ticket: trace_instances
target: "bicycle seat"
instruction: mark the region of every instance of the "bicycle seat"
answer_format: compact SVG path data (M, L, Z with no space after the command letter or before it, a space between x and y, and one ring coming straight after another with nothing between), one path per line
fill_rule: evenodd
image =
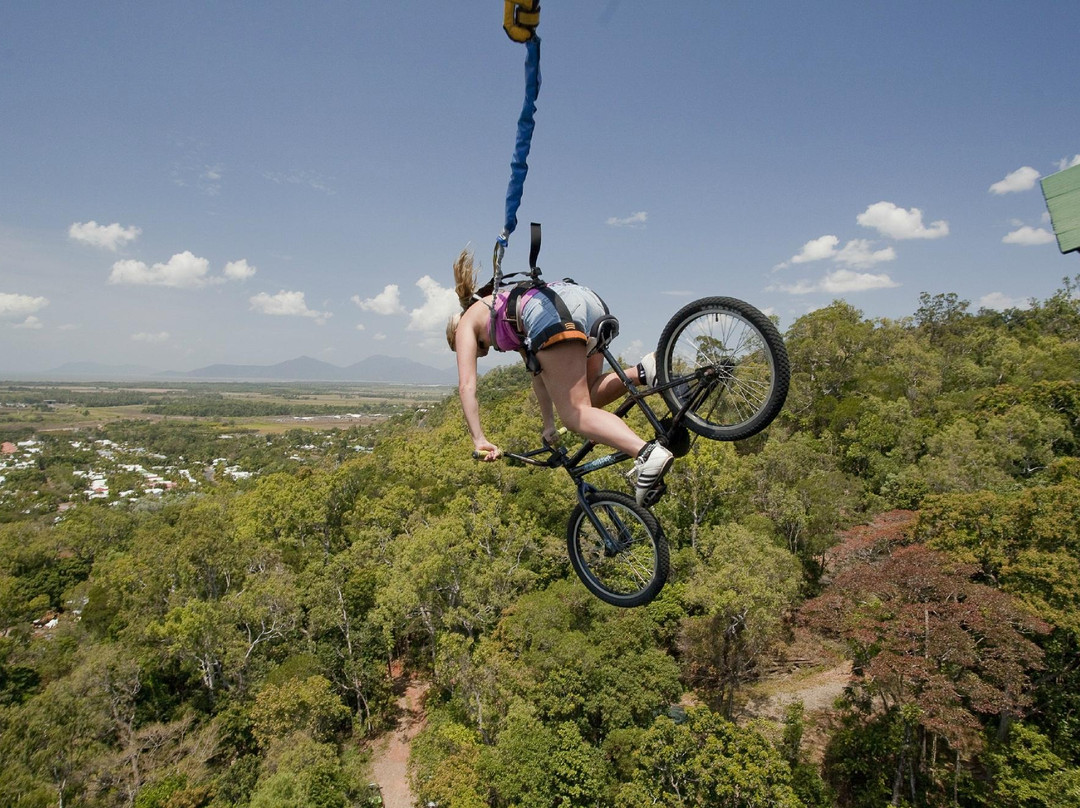
M619 321L614 315L606 314L596 320L589 331L587 343L587 354L590 356L607 348L610 343L619 333Z

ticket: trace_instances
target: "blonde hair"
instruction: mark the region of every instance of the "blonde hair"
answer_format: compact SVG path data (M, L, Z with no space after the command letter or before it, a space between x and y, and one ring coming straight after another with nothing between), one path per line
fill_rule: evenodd
M451 351L456 352L456 331L463 313L459 312L451 316L447 322L446 331L446 339Z
M456 330L462 315L472 304L476 290L476 275L473 265L473 253L467 246L460 254L454 263L453 268L455 285L454 289L461 307L461 312L455 314L447 321L446 332L447 341L451 350L455 352Z

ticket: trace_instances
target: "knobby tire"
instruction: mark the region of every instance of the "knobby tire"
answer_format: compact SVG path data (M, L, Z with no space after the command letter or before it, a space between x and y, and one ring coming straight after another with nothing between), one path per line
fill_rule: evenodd
M663 385L680 378L700 376L661 391L669 407L674 413L702 387L703 379L715 381L713 389L685 415L686 426L698 435L715 440L736 441L750 437L767 427L780 411L787 396L790 377L789 362L783 340L773 322L748 303L730 297L708 297L691 302L678 311L665 326L656 349L657 383Z
M604 541L580 503L575 506L567 526L568 553L572 566L583 583L595 596L612 605L622 607L640 606L652 601L665 585L669 570L669 548L659 524L651 512L636 503L633 497L617 491L594 491L586 496L590 507L619 545L617 552L605 546Z

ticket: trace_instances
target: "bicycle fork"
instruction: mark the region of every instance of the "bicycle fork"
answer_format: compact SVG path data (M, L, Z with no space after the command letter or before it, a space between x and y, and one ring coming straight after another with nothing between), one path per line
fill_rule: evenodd
M614 537L608 527L597 514L588 500L589 495L597 490L590 485L579 480L577 490L578 501L587 517L599 535L603 543L605 556L611 558L624 551L633 541L633 532L620 517L616 510L610 506L604 507L604 512L614 529L616 533Z

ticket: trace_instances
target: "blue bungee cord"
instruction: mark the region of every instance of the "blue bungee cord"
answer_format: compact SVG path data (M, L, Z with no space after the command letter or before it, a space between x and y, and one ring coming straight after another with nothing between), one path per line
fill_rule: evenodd
M540 37L534 32L539 20L539 0L505 0L503 28L513 41L524 43L526 47L525 76L525 98L518 121L515 147L511 163L511 174L506 196L504 227L496 242L493 259L494 273L494 291L498 291L502 279L501 261L510 236L517 228L517 212L521 202L525 180L528 170L528 160L535 123L536 102L541 85L540 62Z

